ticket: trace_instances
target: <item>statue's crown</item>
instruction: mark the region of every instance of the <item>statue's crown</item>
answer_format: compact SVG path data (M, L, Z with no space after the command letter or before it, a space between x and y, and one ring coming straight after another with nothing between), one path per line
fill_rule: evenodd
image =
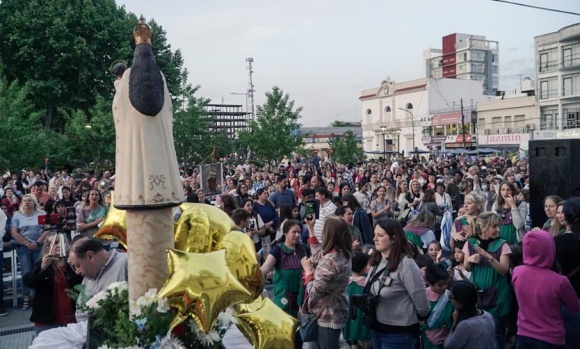
M146 44L151 45L151 38L152 32L150 28L147 24L144 17L142 15L134 31L135 44L137 45L142 44Z

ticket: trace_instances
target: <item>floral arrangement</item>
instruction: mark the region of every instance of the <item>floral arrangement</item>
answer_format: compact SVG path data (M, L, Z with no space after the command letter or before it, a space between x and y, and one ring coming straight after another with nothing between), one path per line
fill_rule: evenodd
M170 307L166 298L156 299L157 289L151 289L136 301L129 301L128 288L127 282L117 282L112 284L104 291L98 293L88 300L79 310L86 312L89 318L89 330L88 345L90 349L135 349L139 348L150 349L160 349L164 348L177 349L208 349L221 348L221 340L230 326L236 322L229 309L219 315L215 325L208 334L204 333L193 319L189 319L170 331L170 325L175 316L175 311Z

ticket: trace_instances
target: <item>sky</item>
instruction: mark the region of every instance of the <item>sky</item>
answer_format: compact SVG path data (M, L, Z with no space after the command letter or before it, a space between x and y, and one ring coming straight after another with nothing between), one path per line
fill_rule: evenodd
M212 99L212 103L241 104L245 107L248 84L247 56L254 59L255 106L265 103L265 93L277 85L295 101L295 107L303 107L300 122L303 127L324 127L335 121L361 121L360 98L363 89L377 87L387 76L398 82L424 77L423 49L441 47L442 37L455 32L484 36L499 43L500 89L508 92L519 88L519 78L534 77L534 36L557 31L568 24L580 23L580 16L545 11L486 0L296 0L292 1L216 0L209 1L189 0L117 0L118 6L125 6L126 10L156 21L166 32L167 39L173 50L181 49L190 84L201 86L197 95ZM580 0L512 0L522 3L580 13Z

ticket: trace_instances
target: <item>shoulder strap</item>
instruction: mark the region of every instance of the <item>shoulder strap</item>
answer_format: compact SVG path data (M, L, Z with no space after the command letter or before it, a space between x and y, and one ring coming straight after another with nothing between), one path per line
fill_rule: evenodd
M377 269L378 265L373 269L373 273L371 277L364 287L363 293L369 293L370 289L370 288L374 282L376 282L380 277L381 284L379 288L379 295L381 290L384 286L386 279L389 274L388 265L384 268L379 271L375 273L376 269Z

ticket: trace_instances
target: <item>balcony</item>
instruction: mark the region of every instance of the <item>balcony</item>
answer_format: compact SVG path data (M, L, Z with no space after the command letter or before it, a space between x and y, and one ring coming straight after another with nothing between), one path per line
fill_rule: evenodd
M547 73L557 71L560 67L560 62L557 60L550 60L548 61L540 62L538 69L539 74L540 73Z
M567 71L576 69L580 68L580 54L576 54L568 57L565 57L560 64L560 71Z

